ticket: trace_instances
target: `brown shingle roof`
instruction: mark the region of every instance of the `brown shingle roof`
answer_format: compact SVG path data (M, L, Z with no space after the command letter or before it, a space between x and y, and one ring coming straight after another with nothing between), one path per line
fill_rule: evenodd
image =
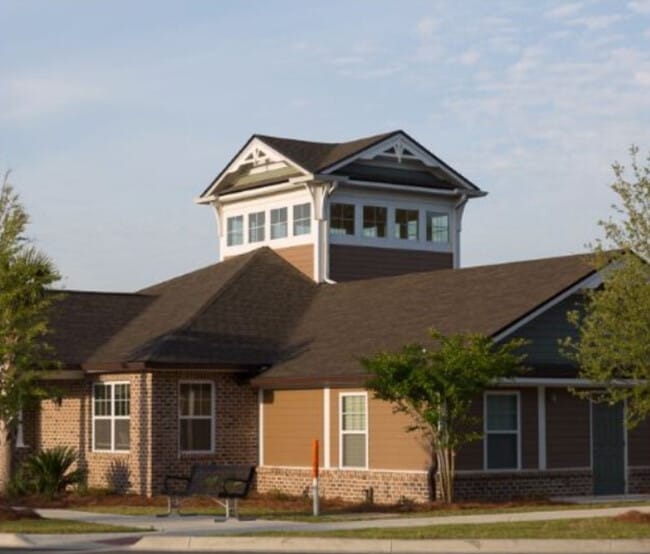
M253 135L261 140L308 171L314 173L320 172L330 166L340 162L400 132L398 130L345 142L333 143L316 142L263 135Z
M445 333L474 331L492 336L595 271L584 255L563 257L453 270L442 270L385 278L321 286L314 300L290 337L284 359L254 381L258 385L341 382L363 378L363 370L358 360L382 350L396 350L406 343L427 341L427 328L435 328Z
M316 289L314 283L266 247L144 289L135 294L70 293L56 306L51 322L53 333L51 340L61 360L69 366L80 365L87 369L101 369L106 366L137 362L148 364L202 364L249 367L271 364L275 361L282 344Z

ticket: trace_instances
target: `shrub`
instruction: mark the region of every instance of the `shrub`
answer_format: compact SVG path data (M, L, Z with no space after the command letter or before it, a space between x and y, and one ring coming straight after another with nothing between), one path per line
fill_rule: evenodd
M31 487L34 492L52 497L65 491L69 485L84 485L86 475L84 470L80 468L72 469L72 467L78 460L77 451L72 447L58 446L51 449L44 450L28 458L25 462L24 468L28 476Z

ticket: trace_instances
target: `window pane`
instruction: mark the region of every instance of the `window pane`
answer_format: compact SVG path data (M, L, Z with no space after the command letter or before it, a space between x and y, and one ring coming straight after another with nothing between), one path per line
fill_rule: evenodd
M355 206L351 204L344 204L336 203L331 205L330 210L330 233L334 235L355 235Z
M211 420L207 419L180 419L181 445L181 450L190 451L207 451L211 450Z
M130 445L130 419L119 419L115 421L115 450L128 450Z
M249 214L249 242L257 242L264 241L265 237L265 212L258 212L256 213Z
M517 434L489 434L487 438L488 449L487 454L487 463L488 469L517 469Z
M311 205L307 202L306 204L296 205L293 208L293 234L298 235L309 234L311 231Z
M114 384L115 404L115 415L120 416L130 416L130 384Z
M94 450L111 450L111 419L96 419L94 422Z
M366 463L365 461L366 439L365 434L346 434L342 436L342 444L343 448L342 459L343 466L348 467L365 467Z
M287 222L287 208L280 208L271 210L271 239L286 238L288 233Z
M207 383L193 385L194 389L194 402L192 408L192 415L201 416L210 416L212 412L211 401L211 385Z
M102 384L94 384L94 403L95 415L102 416L106 416L111 415L111 386Z
M517 396L513 395L487 395L487 429L490 431L515 431L518 429L517 406Z
M426 217L426 225L427 241L439 243L449 243L449 219L448 214L444 214L431 212L427 212Z
M344 413L355 412L365 412L365 395L347 395L342 397L342 408Z
M418 240L419 232L419 214L418 210L397 209L395 211L395 238L410 240Z
M387 209L385 207L365 206L363 208L363 237L377 237L381 238L386 236Z
M230 246L239 245L243 244L244 239L243 226L243 216L235 216L227 219L227 245Z

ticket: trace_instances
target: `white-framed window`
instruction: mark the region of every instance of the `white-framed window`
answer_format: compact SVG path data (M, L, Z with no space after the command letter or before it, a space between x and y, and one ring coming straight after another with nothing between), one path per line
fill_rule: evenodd
M339 402L340 442L339 448L340 468L360 468L364 469L368 467L368 440L367 393L341 393Z
M439 243L449 243L449 214L426 211L426 240L430 242Z
M239 215L241 216L236 216L227 218L227 246L234 246L243 244L244 240L244 223L243 216Z
M288 233L288 211L286 207L273 209L270 212L271 225L270 232L270 239L278 239L287 237Z
M395 211L394 221L395 227L395 238L400 239L417 241L419 238L419 210L415 209L405 209L397 208Z
M520 433L521 427L520 404L520 394L516 391L493 391L484 393L484 465L486 470L515 470L521 468L521 444Z
M250 243L265 241L265 214L264 210L259 212L251 213L248 216L248 237Z
M311 203L303 203L305 204L293 205L293 235L296 236L308 234L311 232Z
M210 381L180 381L179 386L179 447L182 452L214 452L215 411L214 390L214 383Z
M98 382L93 384L93 408L92 412L93 426L93 451L119 452L128 451L130 446L130 384L126 382Z
M365 237L380 238L385 238L387 235L387 208L378 206L363 206L363 221L362 234Z
M337 235L355 235L355 204L335 203L330 204L330 234Z

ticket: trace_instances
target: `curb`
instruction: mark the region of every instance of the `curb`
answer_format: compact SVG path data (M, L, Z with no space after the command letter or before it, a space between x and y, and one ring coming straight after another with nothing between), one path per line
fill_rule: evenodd
M0 548L16 547L21 548L29 548L33 546L33 545L19 534L9 533L0 533Z
M144 537L129 549L136 551L155 551L160 552L176 550L230 552L316 553L385 554L415 554L431 552L442 552L456 554L486 553L491 554L584 554L596 552L618 553L622 554L644 552L650 552L650 539L632 540L625 539L613 540L527 540L523 539L507 540L387 540L347 539L256 537L159 537Z

